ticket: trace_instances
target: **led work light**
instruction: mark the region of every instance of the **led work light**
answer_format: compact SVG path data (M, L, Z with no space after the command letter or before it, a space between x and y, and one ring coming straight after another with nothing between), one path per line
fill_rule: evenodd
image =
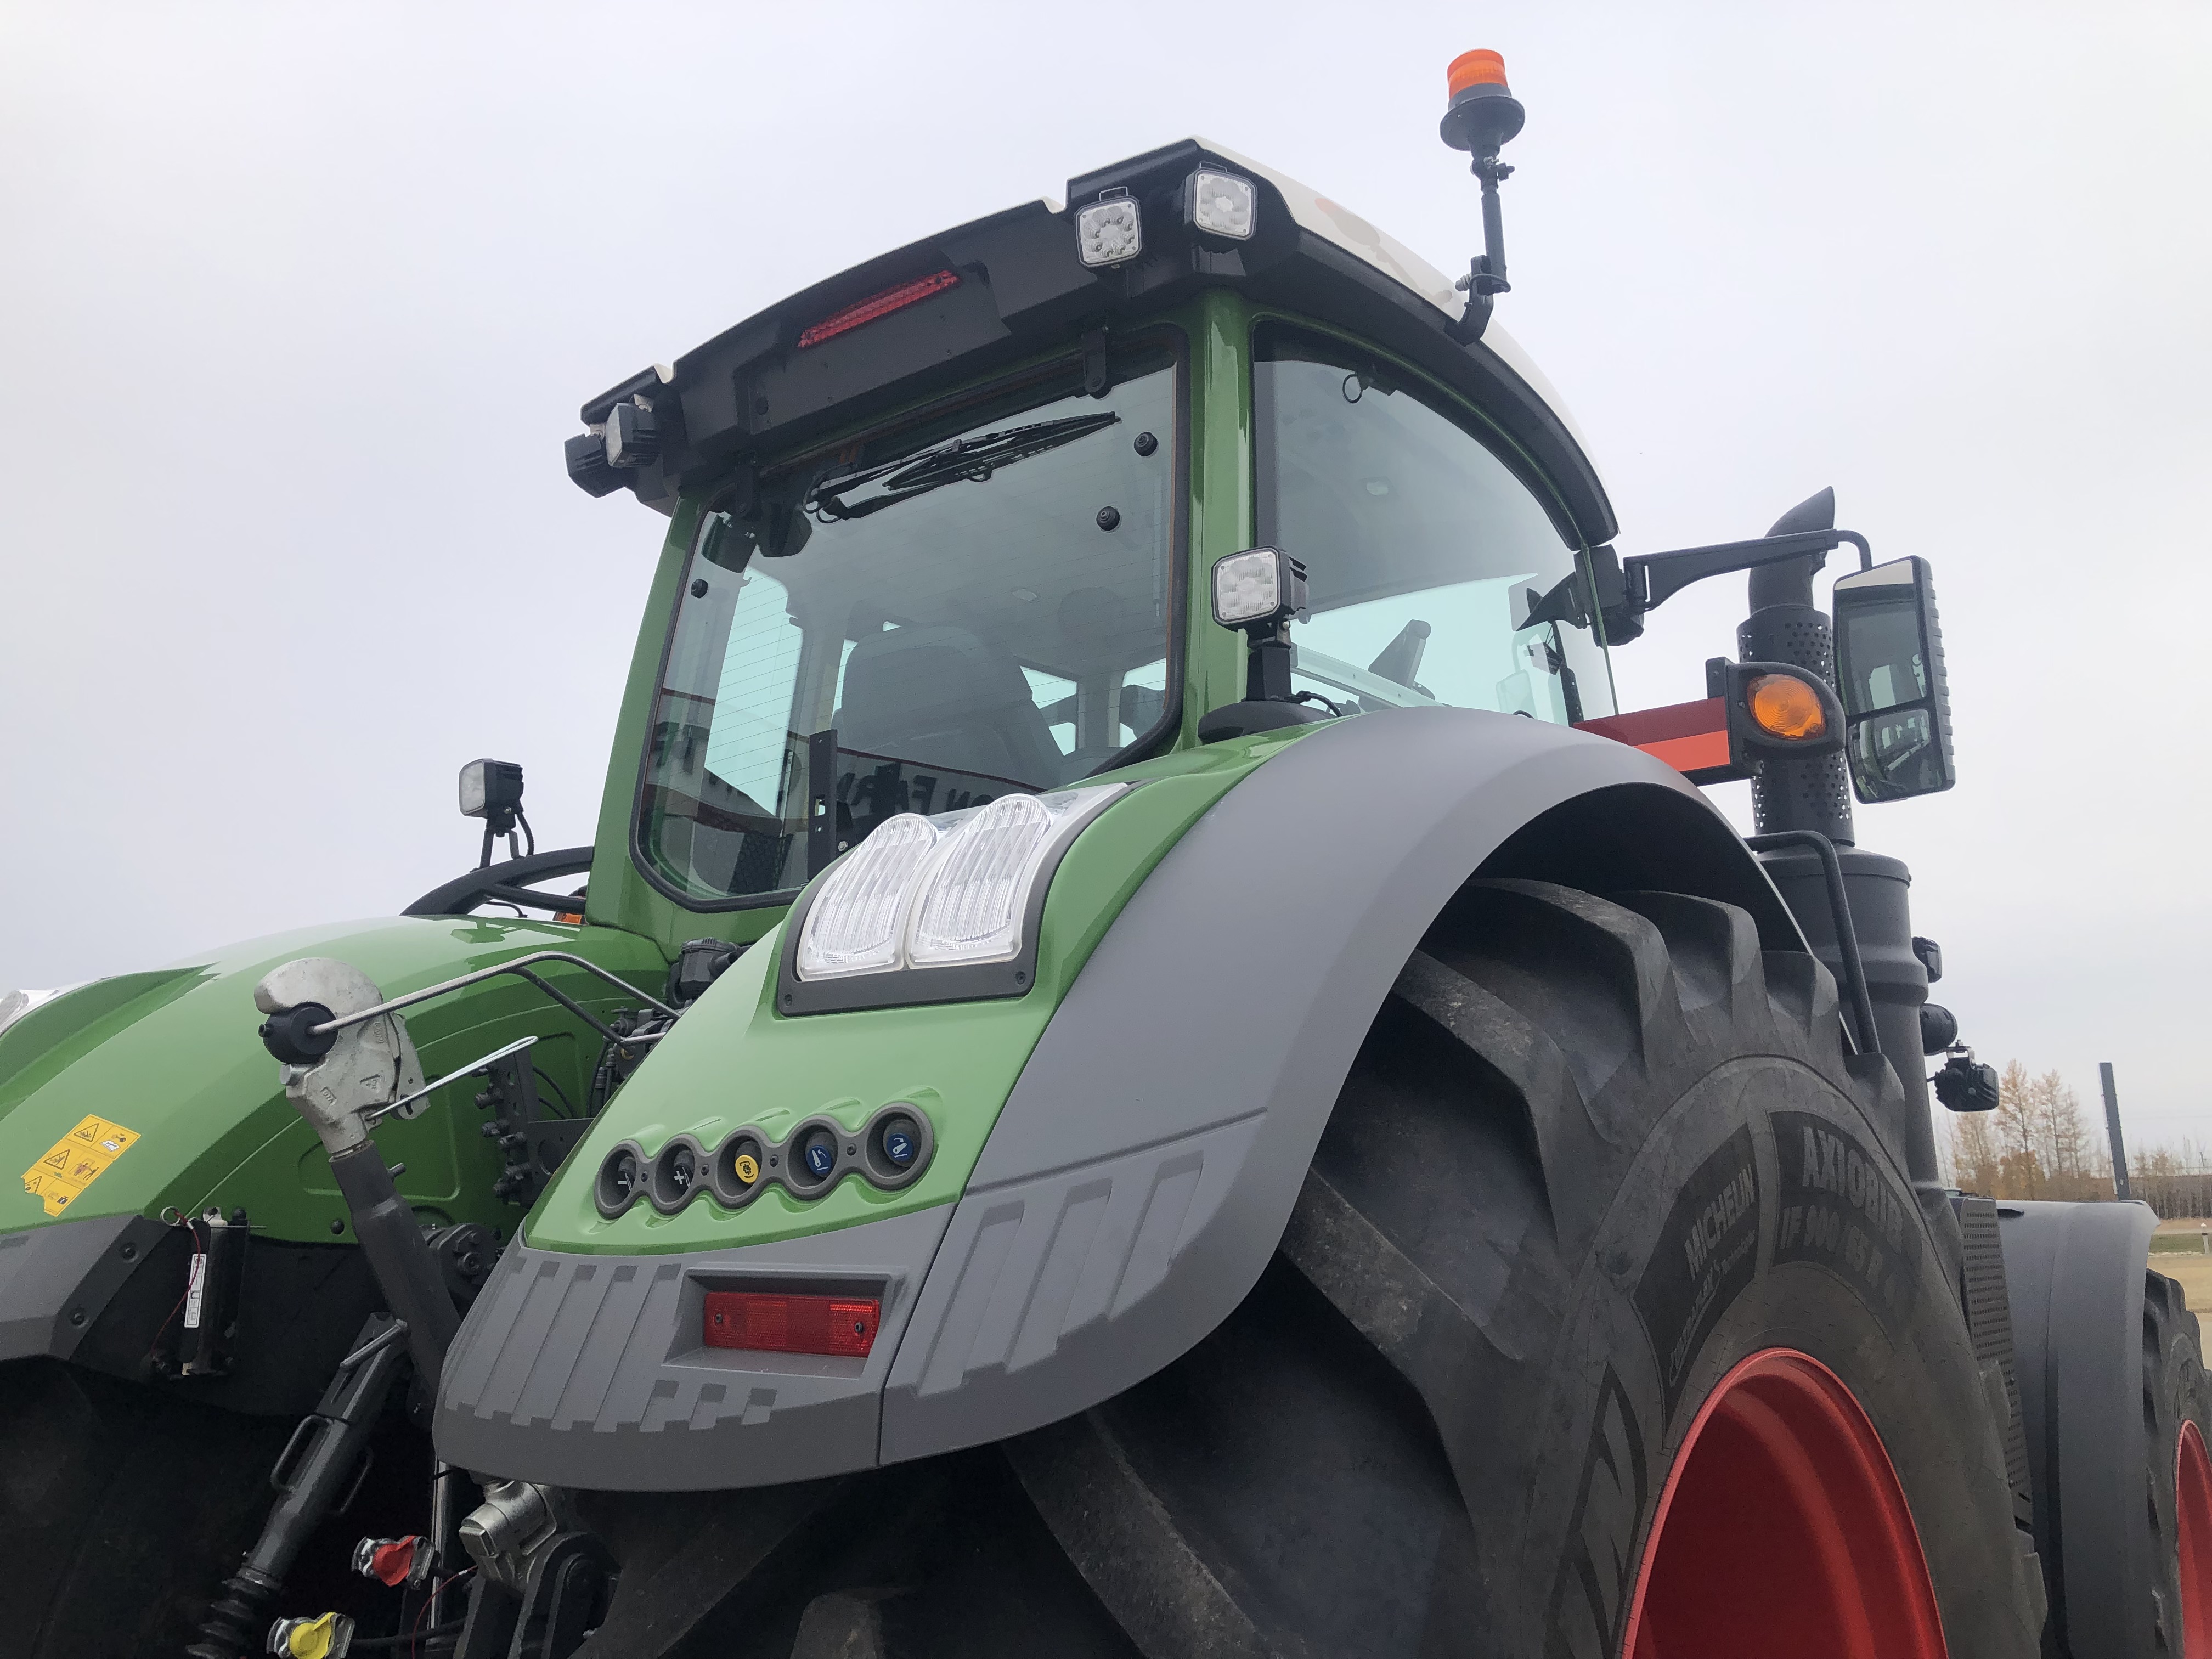
M480 757L465 764L459 773L459 805L462 816L485 819L495 834L505 834L512 828L523 796L523 769L520 764Z
M1104 267L1121 264L1137 258L1144 248L1139 207L1123 188L1103 191L1098 201L1079 210L1076 218L1079 261L1086 267Z
M604 437L607 464L611 469L626 470L652 464L659 455L659 436L653 411L635 401L616 404L607 413Z
M1215 621L1221 625L1256 634L1292 619L1305 608L1307 599L1305 567L1279 549L1261 547L1227 556L1214 566L1212 604Z
M1184 207L1188 220L1195 229L1211 235L1237 240L1249 240L1254 233L1256 213L1256 190L1251 180L1218 171L1202 169L1194 173L1186 183Z
M459 806L463 816L481 819L484 824L479 868L489 866L495 837L506 836L511 858L524 856L515 835L518 826L529 839L531 853L535 854L534 836L520 807L523 793L523 769L520 763L481 758L466 763L459 771Z

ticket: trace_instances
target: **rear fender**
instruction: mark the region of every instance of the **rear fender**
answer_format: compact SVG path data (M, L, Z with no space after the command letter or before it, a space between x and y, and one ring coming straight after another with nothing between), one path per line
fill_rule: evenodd
M1522 718L1431 708L1362 716L1290 744L1206 813L1163 860L1100 944L1019 1076L939 1248L887 1380L880 1454L887 1462L1005 1437L1085 1409L1166 1365L1214 1328L1247 1295L1276 1248L1339 1091L1390 987L1434 918L1467 880L1480 873L1539 877L1612 890L1657 884L1743 904L1771 945L1805 948L1782 900L1732 828L1680 774L1628 746Z
M1390 987L1431 921L1468 879L1504 856L1512 873L1571 878L1561 848L1595 861L1580 878L1597 888L1659 883L1746 904L1777 943L1798 938L1779 897L1729 826L1679 774L1626 744L1516 717L1435 708L1364 714L1284 743L1182 830L1099 936L1018 1072L955 1203L730 1248L616 1255L539 1234L549 1207L509 1249L457 1338L442 1379L435 1436L441 1458L478 1473L619 1491L739 1487L810 1478L1005 1438L1089 1407L1164 1367L1212 1329L1246 1296L1274 1250L1344 1078ZM878 1285L882 1323L866 1358L834 1360L703 1348L700 1296L714 1284L849 1285ZM783 1036L832 1045L866 1013L792 1021ZM760 995L755 957L709 994L731 1007ZM974 1023L951 1003L910 1015ZM810 1048L812 1070L834 1074L837 1054Z
M2150 1504L2143 1345L2145 1275L2157 1216L2142 1202L2002 1201L1997 1206L2032 1490L2036 1548L2054 1581L2053 1620L2057 1630L2108 1635L2115 1650L2149 1651L2151 1603L2127 1591L2151 1580L2150 1538L2141 1520Z

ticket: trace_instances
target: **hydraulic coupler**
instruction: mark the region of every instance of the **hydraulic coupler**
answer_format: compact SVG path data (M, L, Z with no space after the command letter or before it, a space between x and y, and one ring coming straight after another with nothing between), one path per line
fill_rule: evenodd
M332 1510L343 1509L366 1472L368 1441L394 1385L404 1385L408 1360L403 1326L392 1315L372 1315L312 1414L301 1420L270 1476L279 1497L257 1543L210 1611L198 1641L186 1650L193 1659L238 1659L240 1655L261 1650L271 1610L304 1544Z

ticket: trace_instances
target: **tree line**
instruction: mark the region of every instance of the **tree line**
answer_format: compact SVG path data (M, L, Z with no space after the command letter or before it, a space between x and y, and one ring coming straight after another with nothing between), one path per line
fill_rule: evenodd
M2093 1119L2075 1091L2055 1070L2033 1077L2014 1060L2001 1072L1999 1106L1991 1112L1953 1114L1947 1150L1951 1184L1974 1194L2002 1200L2097 1200L2114 1197L2111 1158L2100 1119ZM2135 1151L2129 1158L2131 1195L2148 1202L2162 1218L2212 1217L2212 1157L2185 1139L2179 1151L2163 1146Z
M2033 1077L2017 1060L2008 1062L2001 1073L1999 1104L1992 1112L1954 1114L1951 1127L1949 1152L1952 1183L1967 1192L1996 1199L2081 1200L2112 1197L2111 1159L2102 1133L2093 1130L2077 1094L2056 1071Z

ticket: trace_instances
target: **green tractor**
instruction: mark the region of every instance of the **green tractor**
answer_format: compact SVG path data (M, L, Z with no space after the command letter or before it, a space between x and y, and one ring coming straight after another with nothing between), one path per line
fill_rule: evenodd
M1996 1084L1927 993L1942 953L1911 930L1905 866L1856 846L1852 808L1951 787L1949 713L1928 563L1876 561L1823 491L1758 538L1621 560L1607 493L1558 397L1490 316L1505 279L1498 154L1523 119L1494 53L1455 61L1443 131L1480 179L1485 248L1456 285L1352 211L1211 143L1174 143L841 273L588 402L566 465L592 496L626 490L667 518L591 848L525 850L520 767L484 760L461 775L483 860L394 920L318 928L0 1006L0 1145L24 1178L0 1224L0 1626L24 1656L437 1653L493 1656L1431 1656L2150 1659L2212 1653L2212 1432L2194 1316L2144 1261L2149 1212L2132 1205L2000 1205L1944 1187L1929 1109L1992 1106ZM1619 711L1607 658L1686 584L1748 571L1750 614L1686 702ZM1698 786L1747 777L1759 833L1739 836ZM1857 555L1820 609L1814 574L1841 548Z

